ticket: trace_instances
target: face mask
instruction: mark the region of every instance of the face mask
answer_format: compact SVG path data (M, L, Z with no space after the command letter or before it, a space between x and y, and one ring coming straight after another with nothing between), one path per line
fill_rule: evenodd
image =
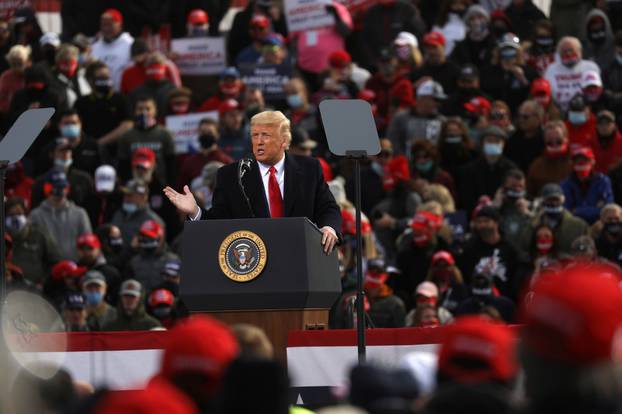
M572 68L579 62L579 58L577 53L573 53L566 55L563 57L561 57L561 63L568 68Z
M622 223L618 222L610 222L604 224L604 231L610 235L615 237L619 236L622 230Z
M563 212L563 206L561 205L556 206L550 205L543 205L542 209L545 214L550 217L561 216Z
M592 169L592 164L589 162L585 163L578 163L573 166L573 169L575 173L579 179L583 179L587 178L590 174Z
M458 144L462 143L463 137L458 135L456 136L446 136L445 141L446 143L451 144Z
M587 115L582 111L569 111L568 114L568 120L571 124L576 125L582 125L586 123L587 121Z
M597 31L593 31L588 33L588 36L591 42L597 45L601 45L605 42L606 38L606 34L605 30L599 30Z
M73 161L72 158L68 158L70 159L54 159L54 164L55 168L65 170L63 169L68 169L72 164Z
M111 79L106 77L102 77L100 78L96 78L93 83L94 83L94 89L99 93L103 95L107 95L112 89L113 83Z
M27 218L24 214L18 215L10 216L5 219L5 224L8 231L12 234L18 234L25 226L27 222Z
M545 148L545 155L550 158L558 158L562 157L566 155L568 150L568 144L566 141L564 144L557 146L548 146L548 144Z
M482 278L481 276L476 279L480 279L480 280L476 280L473 285L471 291L474 296L488 296L492 295L492 287L491 283L487 280L481 280Z
M505 190L505 197L512 200L517 200L521 198L525 197L525 191L516 190L509 188Z
M203 134L199 136L199 142L202 148L207 149L207 148L211 148L216 141L216 137L212 134Z
M423 173L427 173L428 172L433 168L434 164L432 160L428 160L428 161L416 163L416 168L419 172Z
M620 65L622 65L622 55L616 54L615 56L616 62Z
M78 124L69 124L61 127L60 131L62 136L68 138L77 138L80 136L81 132L81 126Z
M134 203L129 203L125 202L122 206L123 209L126 213L131 214L137 211L138 210L138 206Z
M155 317L161 320L169 317L172 311L171 307L165 306L160 306L152 310Z
M76 74L78 66L78 61L76 60L69 60L71 61L59 62L58 67L60 72L69 78L71 78Z
M498 156L502 155L503 151L503 144L502 144L485 143L483 147L483 151L485 155L492 156Z
M115 253L119 253L122 251L123 247L123 239L119 237L120 238L111 238L109 241L109 245L111 250Z
M146 238L141 238L139 241L139 248L144 251L147 252L152 252L156 250L159 244L159 240L158 239Z
M191 37L202 37L207 36L208 32L208 29L203 27L199 27L193 27L190 33Z
M542 255L547 254L549 253L553 245L553 241L552 238L540 238L536 240L536 246L538 253Z
M221 84L220 89L221 93L226 96L229 97L235 97L239 94L240 90L240 86L238 82L232 82L234 83L226 84Z
M84 294L86 302L89 306L96 306L100 304L102 302L103 298L103 294L99 292L88 292Z
M545 49L552 49L552 47L554 43L554 41L552 37L536 37L535 42L540 48Z
M140 114L135 117L135 124L137 129L145 130L152 127L156 124L156 120L152 117L145 114Z
M300 108L304 105L303 100L301 96L297 94L293 94L295 95L287 95L286 99L289 106L294 109Z

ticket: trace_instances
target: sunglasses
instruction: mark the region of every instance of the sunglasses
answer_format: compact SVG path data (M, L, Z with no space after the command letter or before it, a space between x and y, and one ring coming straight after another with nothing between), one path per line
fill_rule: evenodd
M501 120L506 118L507 116L508 115L504 112L491 112L490 116L488 117L492 120Z

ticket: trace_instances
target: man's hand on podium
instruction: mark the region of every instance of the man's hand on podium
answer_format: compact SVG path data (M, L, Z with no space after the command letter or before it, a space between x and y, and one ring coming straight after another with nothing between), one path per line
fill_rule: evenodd
M322 238L322 244L324 247L324 253L330 254L338 241L337 235L335 231L331 226L325 226L320 229L323 235Z
M183 194L179 193L172 188L168 186L163 190L164 193L174 206L182 213L189 217L193 218L197 216L200 210L193 195L189 189L189 188L186 184L183 189L184 193Z

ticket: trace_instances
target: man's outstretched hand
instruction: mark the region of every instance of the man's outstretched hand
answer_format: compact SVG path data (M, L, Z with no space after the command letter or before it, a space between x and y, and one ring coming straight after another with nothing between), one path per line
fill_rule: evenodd
M199 208L193 195L189 189L189 188L186 184L183 189L184 193L183 194L179 193L172 188L168 186L163 190L164 193L171 202L178 210L180 212L190 217L194 217L198 214Z

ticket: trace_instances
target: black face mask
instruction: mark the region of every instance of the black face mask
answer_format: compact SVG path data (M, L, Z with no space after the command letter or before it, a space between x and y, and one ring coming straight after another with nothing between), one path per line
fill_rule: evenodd
M551 50L553 50L554 45L554 41L552 37L548 37L542 36L544 37L536 37L535 42L536 45L541 49L546 51Z
M170 316L172 309L171 307L167 306L160 306L154 309L153 308L153 313L156 318L160 320L166 319Z
M199 136L199 142L201 146L201 148L206 149L212 147L213 145L216 141L216 137L212 134L203 134Z
M592 31L588 32L588 38L589 38L591 42L597 45L601 45L605 42L606 38L606 34L605 30L600 30L596 31Z
M604 226L604 231L610 235L615 237L619 237L621 232L622 232L622 223L618 222L609 222L611 223L606 223Z
M116 238L110 238L109 241L109 246L112 252L117 254L121 252L123 248L123 239L120 237Z
M113 83L111 79L107 77L103 77L99 78L96 78L93 83L94 87L95 90L99 93L103 95L107 95L112 89Z
M139 240L139 247L142 252L146 254L153 254L157 249L159 245L159 240L146 237L144 237Z
M511 202L514 202L521 198L525 197L525 191L518 191L510 188L506 188L504 192L506 199Z

